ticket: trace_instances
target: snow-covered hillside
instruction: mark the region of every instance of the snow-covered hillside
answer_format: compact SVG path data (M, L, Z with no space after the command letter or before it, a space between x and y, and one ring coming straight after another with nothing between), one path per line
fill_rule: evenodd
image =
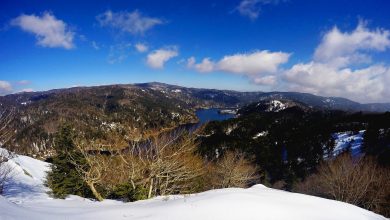
M343 132L339 132L332 135L335 140L335 146L333 152L333 156L336 156L348 150L351 152L352 156L357 156L361 153L361 149L363 142L363 137L365 130L362 130L357 133L353 133L352 131Z
M287 192L268 188L262 185L256 185L248 189L233 188L213 190L197 194L162 197L130 203L125 203L109 200L101 202L96 202L76 196L72 196L64 200L50 198L46 193L48 189L43 184L46 171L49 169L48 164L25 156L18 156L8 162L15 170L14 180L9 183L6 189L5 196L0 196L0 220L27 219L31 220L58 219L131 219L135 220L139 219L148 220L154 219L187 220L194 220L221 219L225 220L248 219L261 219L274 220L279 219L300 220L304 219L319 220L332 219L355 220L378 220L386 218L379 215L352 205L344 203L301 194Z

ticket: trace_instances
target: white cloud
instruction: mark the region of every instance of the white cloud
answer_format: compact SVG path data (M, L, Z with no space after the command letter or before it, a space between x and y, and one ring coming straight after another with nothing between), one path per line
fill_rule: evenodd
M343 32L336 27L332 28L324 35L315 51L312 61L297 63L287 70L281 69L281 65L286 63L289 59L290 54L282 52L258 51L251 53L228 55L217 61L213 61L209 58L205 58L198 64L193 56L187 59L187 67L195 70L199 72L208 72L219 71L247 76L250 81L256 84L267 86L272 89L313 93L314 94L325 96L337 96L344 97L361 102L390 102L390 68L389 64L375 63L371 57L373 53L384 51L390 49L390 31L385 29L369 29L365 21L361 21L353 31L349 32Z
M261 51L257 51L252 53L246 54L238 54L226 56L219 61L217 65L219 70L232 73L247 75L256 75L264 73L273 73L277 71L280 65L287 62L289 58L290 54L282 52L270 52L266 50Z
M314 56L315 61L328 63L333 65L343 67L355 63L367 63L371 62L371 57L366 53L370 51L383 51L390 47L390 31L382 29L370 30L366 27L366 22L360 21L356 29L349 33L343 33L336 27L325 34L319 46L316 48Z
M147 65L155 69L161 69L163 68L165 63L172 58L178 56L178 51L176 47L172 47L170 48L166 48L155 50L147 55Z
M194 56L187 60L187 67L192 68L200 72L206 72L219 71L236 74L248 76L252 78L258 77L263 74L274 73L278 71L280 65L287 62L289 58L290 54L282 52L270 52L266 50L261 51L256 51L251 53L237 54L224 56L222 59L217 62L213 62L208 58L204 58L201 63L196 64Z
M266 75L268 76L261 77L257 77L253 78L253 82L256 84L263 85L275 85L277 81L277 77L274 75Z
M105 26L110 27L121 30L121 31L130 33L131 34L142 34L154 27L154 26L163 24L164 23L161 19L157 18L149 17L143 15L137 10L130 12L123 11L117 12L112 12L111 10L107 10L107 11L101 14L96 17L101 26Z
M328 65L315 62L295 64L290 70L286 71L285 76L286 81L289 82L290 90L305 92L326 96L339 96L362 102L367 102L390 101L390 90L387 85L390 83L390 68L382 65L373 65L365 68L354 70L347 68L335 68Z
M242 0L238 6L237 6L236 10L243 16L249 17L252 21L253 20L257 19L261 11L261 7L264 5L271 4L275 4L279 3L279 0Z
M8 94L8 93L12 92L13 89L11 84L10 83L6 81L1 81L0 79L0 95Z
M18 26L24 31L35 34L37 40L37 44L44 47L50 47L52 48L57 47L61 47L67 49L75 48L73 41L75 33L69 29L67 24L63 21L58 19L52 14L49 12L44 12L42 16L31 15L27 15L23 14L19 16L11 21L11 25Z
M201 63L196 64L196 59L193 57L189 57L191 58L187 59L187 67L191 69L195 69L196 71L204 73L214 71L215 67L215 64L209 59L211 58L204 58Z
M141 53L147 52L149 48L148 47L146 44L142 43L137 43L135 46L136 50Z
M369 30L366 26L366 23L361 21L358 25L356 29L351 32L341 32L336 26L325 34L321 42L315 51L314 60L307 63L298 63L284 73L284 79L290 90L312 93L325 96L342 96L356 101L365 102L377 102L390 101L390 88L388 88L390 83L390 67L380 64L370 64L372 60L370 53L378 51L384 51L390 47L390 31L382 29ZM352 68L357 64L361 66L358 68Z

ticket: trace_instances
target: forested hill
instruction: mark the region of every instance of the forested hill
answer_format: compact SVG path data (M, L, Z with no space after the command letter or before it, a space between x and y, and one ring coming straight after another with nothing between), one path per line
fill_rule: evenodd
M19 93L4 96L0 96L0 109L1 117L9 117L10 122L0 138L0 143L10 148L30 154L41 153L52 149L55 134L59 125L65 123L70 123L74 128L79 130L84 136L92 138L104 138L108 131L113 130L117 131L124 136L135 129L153 129L170 128L182 124L196 121L195 112L197 108L221 107L238 108L260 100L281 99L304 104L307 108L326 109L339 109L347 111L382 111L390 109L390 104L375 105L360 104L346 99L322 97L309 94L283 92L241 92L224 90L189 88L161 83L144 83L142 84L114 85L87 87L77 87L65 89L59 89L41 92Z
M272 183L283 180L289 187L296 181L304 178L313 172L321 161L334 155L335 141L335 134L339 132L349 132L357 135L361 130L364 134L361 149L362 153L374 156L378 159L379 163L388 166L390 165L388 159L390 155L390 112L384 113L374 113L348 112L337 110L327 110L311 108L307 105L289 100L267 100L250 104L238 110L238 118L221 121L210 122L204 129L199 150L202 155L212 160L220 157L226 152L231 151L244 153L266 172L264 178Z

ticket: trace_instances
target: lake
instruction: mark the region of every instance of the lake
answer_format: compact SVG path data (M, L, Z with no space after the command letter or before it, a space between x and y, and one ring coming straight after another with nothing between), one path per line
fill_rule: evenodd
M234 114L221 114L219 111L221 110L217 108L211 108L209 109L198 109L196 112L196 116L197 116L199 120L199 124L203 124L210 121L221 121L226 120L232 118L236 117L235 116Z
M208 109L197 109L195 113L200 122L195 123L190 123L181 125L176 128L177 130L184 129L190 132L191 133L197 129L202 125L210 121L221 121L236 117L235 116L235 114L223 114L219 113L220 108L212 108Z

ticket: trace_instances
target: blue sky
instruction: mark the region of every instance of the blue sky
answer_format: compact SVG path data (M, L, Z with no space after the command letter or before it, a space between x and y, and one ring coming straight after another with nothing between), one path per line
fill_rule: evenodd
M62 1L0 0L0 95L23 91L36 91L82 85L94 85L156 81L186 86L251 91L293 91L306 92L326 96L340 96L363 102L390 102L390 89L387 85L390 81L390 1L350 1L256 0L206 1L137 1Z

